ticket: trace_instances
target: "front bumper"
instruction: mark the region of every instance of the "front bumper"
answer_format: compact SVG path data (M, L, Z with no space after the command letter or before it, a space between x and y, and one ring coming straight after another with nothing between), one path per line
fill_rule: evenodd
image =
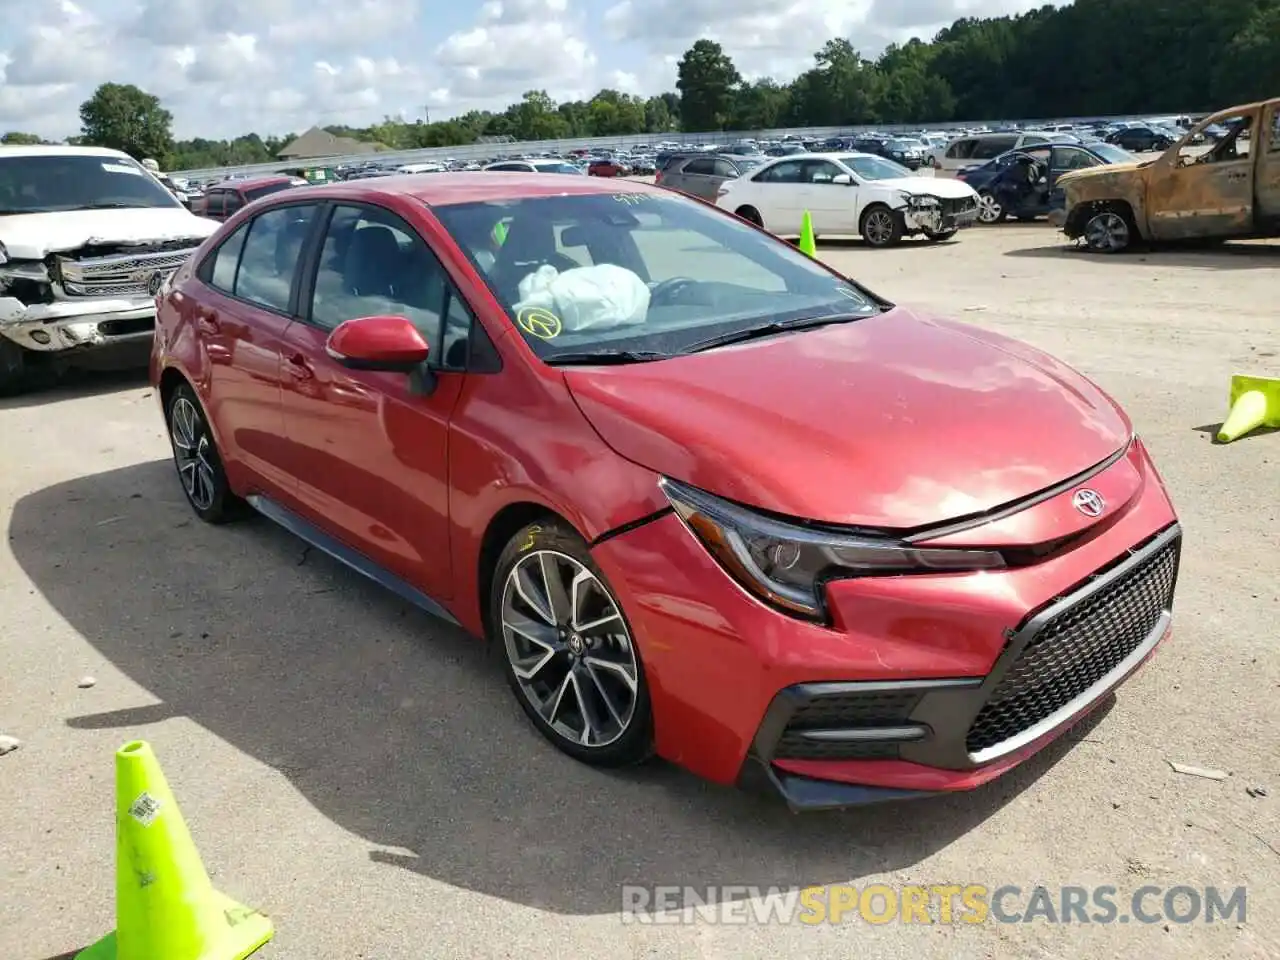
M797 809L843 806L976 788L1029 758L1091 711L1148 657L1168 632L1182 536L1169 500L1141 445L1136 440L1131 452L1087 480L1114 506L1110 515L1040 562L999 572L852 579L828 584L831 625L801 622L767 608L729 578L675 516L668 516L598 545L593 552L627 610L650 684L658 754L718 783L766 783ZM974 530L931 541L1027 543L1027 531L1061 529L1071 513L1070 489Z
M976 199L969 201L946 199L932 205L914 205L909 203L903 210L904 223L909 231L923 231L931 233L942 233L969 227L978 221L979 207Z
M155 302L150 296L107 299L61 300L46 304L28 305L14 297L0 297L0 334L29 350L48 353L83 350L146 341L154 334Z

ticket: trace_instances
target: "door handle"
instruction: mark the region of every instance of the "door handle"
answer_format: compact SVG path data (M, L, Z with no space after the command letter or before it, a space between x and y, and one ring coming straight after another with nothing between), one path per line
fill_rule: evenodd
M295 378L301 380L310 379L314 377L314 372L304 356L300 353L288 358L286 362L288 366L289 373Z
M201 332L208 334L216 334L220 332L220 327L219 316L216 310L201 307L197 310L197 325Z

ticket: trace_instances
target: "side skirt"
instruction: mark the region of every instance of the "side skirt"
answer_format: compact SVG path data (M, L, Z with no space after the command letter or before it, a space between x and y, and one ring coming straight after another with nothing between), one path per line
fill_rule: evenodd
M353 570L367 577L427 613L453 625L459 625L458 621L438 602L417 588L331 536L297 514L272 500L260 495L251 495L246 500L256 511L312 546Z

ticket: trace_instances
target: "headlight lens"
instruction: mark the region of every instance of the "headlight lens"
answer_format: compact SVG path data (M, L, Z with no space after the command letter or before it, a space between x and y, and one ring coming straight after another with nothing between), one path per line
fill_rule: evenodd
M986 550L921 548L871 532L836 533L777 520L665 477L660 485L678 515L728 572L743 586L759 598L787 612L812 619L824 619L823 586L828 580L873 575L1001 569L1006 565L1001 553Z

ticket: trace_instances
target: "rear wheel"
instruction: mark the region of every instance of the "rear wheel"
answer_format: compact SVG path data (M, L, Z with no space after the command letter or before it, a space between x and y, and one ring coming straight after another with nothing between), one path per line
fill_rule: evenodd
M231 491L215 442L198 399L189 385L183 384L176 388L169 401L167 416L175 467L184 492L194 512L204 521L213 524L221 524L237 518L245 513L246 504Z
M735 212L737 216L759 227L763 227L763 220L757 209L751 206L744 206L739 208Z
M615 596L581 537L561 522L549 521L525 527L510 540L497 562L490 599L490 630L503 662L505 675L526 715L543 736L569 756L596 766L617 767L641 762L651 754L652 732L650 699L643 669L628 623Z

